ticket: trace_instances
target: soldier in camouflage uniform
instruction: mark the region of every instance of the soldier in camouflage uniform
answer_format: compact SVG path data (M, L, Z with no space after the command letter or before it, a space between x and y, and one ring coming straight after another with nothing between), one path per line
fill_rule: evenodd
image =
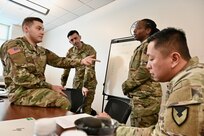
M65 95L62 90L64 89L62 86L52 85L46 82L44 74L46 64L48 64L55 67L64 68L80 66L83 64L90 65L94 59L90 56L86 58L75 59L63 58L58 56L52 52L44 48L37 45L37 43L41 42L44 34L43 21L39 18L33 17L29 17L24 19L22 26L24 33L24 37L20 37L13 40L9 40L2 45L0 49L0 56L2 61L3 67L3 74L6 87L9 92L9 99L11 103L18 105L34 106L47 107L58 107L69 110L71 106L70 102Z
M76 67L75 70L75 74L73 82L73 88L78 89L82 89L82 92L86 97L84 105L83 112L90 114L91 114L92 109L91 106L94 99L95 91L97 83L95 72L95 64L94 64L90 66L84 66ZM68 33L67 37L69 40L69 41L73 46L73 47L69 49L67 54L66 57L69 58L74 59L78 59L83 58L87 56L92 55L94 54L96 57L96 52L94 48L91 46L82 42L81 40L81 36L79 34L76 30L73 30ZM67 81L70 71L71 68L68 68L64 70L64 72L61 77L61 85L64 86L66 85Z
M162 92L161 88L160 83L156 82L152 79L150 74L146 67L147 62L148 58L146 54L148 42L147 43L147 38L151 35L159 31L156 27L156 26L155 22L149 19L144 19L136 22L133 34L134 32L135 39L141 42L140 46L136 48L130 62L129 67L128 79L122 84L123 93L129 97L130 97L132 107L131 118L131 126L136 127L148 127L157 123L158 118L158 114L160 110L161 98Z
M149 57L147 66L153 78L157 81L166 82L170 81L167 86L168 89L164 96L165 100L163 104L164 108L161 113L157 125L147 128L141 128L122 126L118 127L116 136L150 136L148 135L157 136L204 136L204 64L199 62L198 58L196 57L191 58L187 45L185 34L182 30L180 30L173 28L167 28L158 33L150 38L150 44L149 42L147 53Z

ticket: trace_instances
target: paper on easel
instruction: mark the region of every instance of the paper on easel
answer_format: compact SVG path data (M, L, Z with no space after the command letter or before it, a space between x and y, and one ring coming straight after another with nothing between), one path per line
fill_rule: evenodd
M65 116L57 117L55 119L57 124L63 128L66 129L66 128L70 128L75 127L75 126L74 122L78 119L84 117L90 117L91 115L84 113L82 114L69 115Z

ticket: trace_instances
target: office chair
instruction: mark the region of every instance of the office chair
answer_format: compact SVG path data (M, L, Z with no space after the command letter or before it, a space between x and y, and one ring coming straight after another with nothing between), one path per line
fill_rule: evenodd
M128 102L127 102L124 100L117 98L110 98L107 103L105 107L105 112L109 114L112 118L118 121L118 122L126 124L126 123L131 112L131 107Z
M67 89L63 92L68 96L68 98L70 101L72 106L70 110L72 112L77 114L82 113L83 113L83 109L85 105L84 104L86 98L87 97L83 96L82 91L81 89L65 88ZM94 109L92 109L91 114L92 115L94 116L98 114L97 113Z
M70 110L72 112L78 114L78 113L82 113L82 110L84 106L85 96L83 96L82 91L81 89L65 88L67 89L63 92L68 96L68 98L70 101L72 106Z

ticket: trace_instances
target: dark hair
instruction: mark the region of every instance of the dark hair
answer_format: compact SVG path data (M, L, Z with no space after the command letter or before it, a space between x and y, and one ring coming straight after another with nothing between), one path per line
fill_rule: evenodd
M78 35L79 35L78 31L74 30L72 30L67 34L67 38L75 33Z
M141 21L145 22L145 26L146 28L150 28L151 29L150 36L155 33L159 31L159 29L158 29L156 24L153 20L149 19L145 18L147 19L142 19Z
M188 61L191 58L187 44L186 36L183 30L174 28L167 28L160 31L161 32L156 33L148 38L148 42L154 41L155 43L154 48L157 49L159 48L162 49L163 53L164 55L164 53L168 55L170 53L174 51L177 51L182 57L184 59Z
M34 22L32 21L37 21L43 23L43 20L37 17L29 17L25 18L22 24L22 28L24 25L30 25Z

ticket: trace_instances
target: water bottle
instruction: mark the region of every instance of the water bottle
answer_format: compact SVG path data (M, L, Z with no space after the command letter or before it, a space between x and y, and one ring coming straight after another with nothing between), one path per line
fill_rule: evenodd
M36 120L34 130L34 134L35 132L34 136L57 136L56 132L55 134L56 128L56 123L54 119L50 118L44 118Z

